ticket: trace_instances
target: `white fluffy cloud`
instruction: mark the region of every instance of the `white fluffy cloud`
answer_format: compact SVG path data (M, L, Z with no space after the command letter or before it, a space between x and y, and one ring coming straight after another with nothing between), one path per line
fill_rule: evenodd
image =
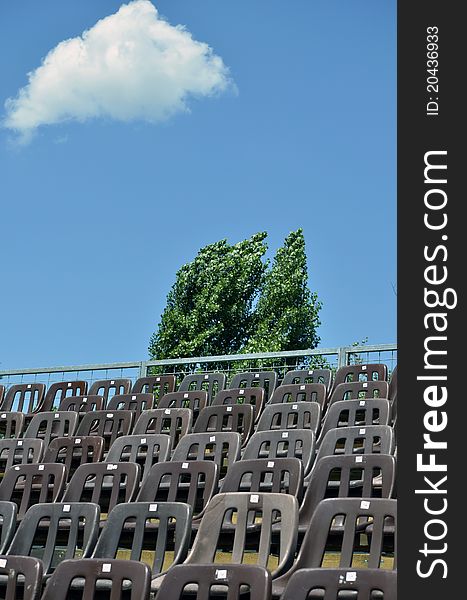
M182 26L173 26L159 16L157 9L149 0L136 0L121 7L116 13L102 19L79 37L63 41L48 53L40 67L28 74L29 83L19 91L17 97L8 99L5 104L6 114L3 125L16 131L24 138L29 138L38 126L72 120L84 121L95 117L106 117L120 121L145 120L154 123L168 118L177 112L186 111L188 98L210 96L224 91L233 85L227 67L206 43L194 40L191 34Z

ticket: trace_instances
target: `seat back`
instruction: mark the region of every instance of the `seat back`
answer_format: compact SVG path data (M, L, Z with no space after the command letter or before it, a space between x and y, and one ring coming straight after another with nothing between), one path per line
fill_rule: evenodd
M0 554L4 554L15 531L16 527L17 507L15 503L8 501L0 501Z
M318 428L321 420L321 406L316 402L305 402L291 403L287 402L283 404L271 404L266 406L258 422L256 429L258 431L296 429L310 429L316 434Z
M297 458L302 461L305 475L308 473L313 463L315 450L315 436L312 430L308 429L291 429L293 430L263 431L258 431L251 437L243 453L243 459L251 459L266 458L270 460L281 458Z
M131 390L131 394L146 393L151 393L158 401L165 395L175 390L176 384L176 376L172 374L164 374L162 375L146 376L136 380Z
M270 400L270 404L283 403L289 402L294 404L300 402L317 402L323 410L325 408L327 397L327 392L324 384L318 383L314 383L310 384L291 384L278 386Z
M128 410L135 412L135 419L140 415L142 411L148 410L153 408L155 400L153 394L143 393L133 393L127 394L115 395L107 402L107 411Z
M145 502L133 502L133 503L117 505L110 513L95 548L93 558L116 558L120 552L124 552L129 559L148 563L149 558L148 554L152 554L151 567L153 578L167 569L167 563L170 558L171 564L177 564L185 560L188 550L191 533L191 507L187 504L172 502L157 503Z
M0 412L0 438L5 439L16 438L20 437L23 431L25 420L25 415L20 412L14 412L8 411L6 412Z
M236 374L232 379L229 386L231 389L236 388L244 388L259 387L264 389L266 402L270 399L277 385L278 377L276 371L262 371L260 372L245 372Z
M233 405L237 404L241 405L248 404L252 405L254 409L254 418L256 422L262 413L266 397L264 388L260 387L249 387L245 388L236 388L219 391L211 403L212 406L227 405Z
M73 411L79 413L80 418L86 413L92 411L104 410L104 399L102 396L94 395L78 395L76 396L71 396L63 398L60 403L58 410L61 411Z
M339 454L371 454L375 453L382 454L393 454L394 450L394 435L393 430L390 426L384 425L371 425L362 427L341 427L329 430L324 436L319 447L315 463L324 456Z
M82 437L65 437L55 438L49 445L45 451L43 462L58 463L65 465L68 481L70 479L78 467L82 464L100 462L103 455L104 447L104 438L96 436L84 436Z
M384 399L359 399L355 400L347 400L336 402L329 407L322 427L318 441L319 446L325 434L331 429L343 427L378 425L388 425L390 417L390 405L388 400Z
M2 476L10 468L15 465L37 463L41 460L44 450L44 444L42 440L36 439L4 439L0 441L0 473Z
M220 391L226 388L226 376L222 373L208 373L204 374L196 374L186 375L180 384L178 391L205 390L208 395L208 403Z
M146 411L141 414L136 423L133 430L133 434L165 434L170 437L172 448L175 448L179 442L185 435L191 431L192 423L192 413L190 409L186 408L168 408L164 409L155 409Z
M0 385L0 406L1 406L3 401L5 390L5 386L1 384Z
M111 600L149 600L150 586L150 568L140 561L101 559L97 559L65 560L59 565L47 585L41 600L69 600L76 581L76 586L84 581L84 589L80 600L95 600L97 596L97 590L105 589L109 584Z
M245 445L250 437L253 430L254 420L254 409L252 405L246 404L235 404L231 405L227 405L209 406L203 409L200 413L193 431L194 433L211 432L237 432L241 435L242 445Z
M41 410L45 392L45 385L41 383L25 383L23 384L16 384L8 388L1 406L0 410L5 411L13 411L25 413L34 413Z
M137 498L137 502L183 502L192 507L193 517L200 518L213 495L217 491L218 481L218 468L215 463L208 461L199 461L183 462L171 461L156 464L152 468L147 477L143 482Z
M130 392L132 384L131 379L122 378L118 379L113 379L99 380L94 382L89 389L89 395L100 395L104 397L104 402L107 403L108 399L115 395L131 393Z
M37 600L42 587L43 566L41 561L35 558L23 556L5 556L0 559L0 597L6 600L14 600L17 598L24 600Z
M384 398L388 398L389 392L389 386L387 382L382 380L378 381L361 381L341 383L335 387L331 395L329 402L330 405L338 401L357 399Z
M160 409L187 408L192 411L192 423L194 427L200 411L208 405L208 393L204 390L193 390L195 391L181 392L171 392L163 396L158 402L157 407Z
M34 438L43 440L45 447L54 439L58 437L68 437L73 435L78 423L78 413L72 412L42 412L34 415L23 435L24 438Z
M291 370L286 373L282 381L282 385L295 384L299 384L320 383L324 385L327 391L330 390L332 382L332 371L329 369L303 369L299 370Z
M145 479L152 466L157 463L166 461L170 459L171 447L171 441L169 436L165 434L144 434L140 435L135 435L123 436L116 439L110 448L106 458L106 462L116 463L117 462L130 462L139 464L141 468L141 480Z
M113 442L119 437L129 434L133 423L133 413L127 410L119 411L107 411L103 410L89 412L84 415L78 427L76 434L78 436L98 436L104 438L104 454L108 451Z
M340 367L336 372L333 384L333 391L340 383L347 383L353 381L366 381L368 382L378 380L387 381L388 377L387 366L381 363L373 363L369 364L358 364Z
M58 408L62 401L67 397L81 395L85 395L88 387L87 381L81 380L76 380L72 381L68 381L58 382L50 385L46 392L42 410L45 411L51 411Z
M180 441L172 456L173 461L185 462L205 460L213 461L218 467L220 480L224 477L230 465L240 458L241 440L240 434L233 432L219 432L217 433L195 433L184 436Z
M14 555L29 556L33 551L35 556L40 558L44 567L44 574L50 574L61 560L77 557L89 557L97 539L99 524L99 508L97 504L85 503L40 503L34 505L28 510L19 526L7 553Z

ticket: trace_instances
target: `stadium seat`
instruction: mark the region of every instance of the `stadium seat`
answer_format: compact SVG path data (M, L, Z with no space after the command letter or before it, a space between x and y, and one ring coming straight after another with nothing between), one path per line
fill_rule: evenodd
M388 397L390 401L391 405L391 422L395 423L397 415L397 364L392 371L389 386L389 390Z
M25 420L25 415L20 412L15 412L7 411L5 412L0 412L0 439L19 438L23 432Z
M244 446L250 437L253 430L254 420L254 409L252 405L248 404L235 404L231 405L227 405L209 406L203 409L200 413L192 433L199 433L208 432L212 433L221 432L237 432L241 435L242 445Z
M106 454L114 441L119 437L130 434L134 416L132 411L122 410L124 411L109 411L103 410L89 412L84 415L80 423L76 432L76 436L98 436L104 438L104 454Z
M388 377L387 366L382 363L376 363L372 364L359 364L341 367L336 372L333 383L333 391L340 383L347 383L353 381L366 381L368 382L377 380L386 381Z
M106 462L116 463L117 462L130 462L139 464L141 469L141 482L145 479L151 468L154 464L166 461L170 459L171 449L171 441L169 436L165 434L145 434L141 435L135 435L123 436L116 439L110 448L106 458Z
M37 463L41 461L44 450L44 444L42 440L36 439L4 439L0 441L0 477L2 477L7 470L13 466L21 464L28 464Z
M342 383L335 387L330 397L329 402L329 406L338 401L342 401L354 399L388 398L389 390L389 384L385 381L358 381L354 382Z
M89 395L100 395L104 397L104 403L106 404L109 398L115 395L122 394L126 394L130 393L132 384L130 379L121 378L119 379L113 379L99 380L94 382L89 389Z
M266 406L255 430L258 431L296 429L310 429L316 434L320 425L321 417L321 406L316 402L305 402L291 403L287 402L282 404L270 404Z
M165 434L170 437L172 449L174 449L182 438L191 431L192 425L192 413L190 409L186 408L169 408L165 409L156 409L144 411L137 420L132 433L140 435L145 434Z
M221 391L216 395L211 404L213 406L242 404L251 404L254 408L254 416L255 422L257 422L263 410L265 399L265 392L264 388L258 387L249 387L247 388L234 388Z
M1 384L0 385L0 406L1 406L3 401L5 390L5 386Z
M92 411L104 410L104 397L96 395L91 396L87 395L83 395L81 396L70 396L62 399L58 408L59 411L73 411L78 413L81 419L85 413Z
M186 375L180 384L178 391L203 390L207 391L208 397L208 403L212 400L217 393L226 388L226 378L225 374L219 373L207 373L205 374L196 374Z
M276 371L263 371L259 372L245 372L234 375L229 385L229 389L259 387L265 389L265 401L267 402L271 397L277 385L278 377Z
M54 383L47 389L42 409L44 411L51 411L57 409L62 401L66 398L72 396L86 395L88 386L87 381L81 380L75 380L73 381L66 381Z
M332 383L332 371L329 369L303 369L301 370L292 370L287 372L284 376L281 385L296 384L322 383L328 392L330 390Z
M42 410L45 392L45 385L41 383L20 384L12 385L6 392L1 406L0 411L15 411L27 414L32 414Z
M340 427L344 427L376 425L388 425L390 416L390 408L389 401L385 399L360 399L358 400L347 400L336 402L330 406L323 423L317 445L319 446L324 435L331 429Z
M393 430L390 426L384 425L371 425L362 427L342 427L329 430L324 436L318 449L315 464L321 457L337 454L371 454L375 453L384 454L393 454L394 450L394 437Z
M135 412L135 418L139 417L142 411L153 409L155 400L153 394L143 393L133 393L129 394L115 395L107 402L107 411L128 410Z
M251 437L243 453L243 459L252 459L265 458L272 460L279 458L297 458L302 461L305 475L308 473L313 463L315 451L315 436L311 429L294 429L290 430L266 431L258 431Z
M158 400L159 400L168 393L175 391L176 383L176 377L172 374L165 374L161 375L147 376L136 380L131 390L131 394L146 393L150 393Z
M82 437L71 437L55 438L45 450L43 462L49 463L59 463L65 465L67 476L67 481L69 481L78 467L82 464L96 462L100 462L103 455L104 447L104 438L96 436L84 436Z
M0 556L0 598L7 600L38 600L42 588L43 568L43 564L39 559L27 556Z
M63 412L52 412L42 412L33 416L26 430L23 435L24 438L34 438L43 440L45 447L54 439L58 437L68 437L73 435L78 423L78 413L69 411Z
M302 401L309 402L315 402L319 404L322 410L325 408L327 399L327 393L324 384L318 383L314 383L312 384L296 384L282 385L276 388L276 389L270 400L270 404L283 403L297 403Z
M0 501L0 554L4 554L12 538L15 531L17 520L17 506L15 503L8 501Z
M181 392L171 392L162 397L158 402L157 406L159 409L174 408L189 408L192 412L192 424L194 427L200 411L208 405L208 393L204 390L193 390L195 391Z

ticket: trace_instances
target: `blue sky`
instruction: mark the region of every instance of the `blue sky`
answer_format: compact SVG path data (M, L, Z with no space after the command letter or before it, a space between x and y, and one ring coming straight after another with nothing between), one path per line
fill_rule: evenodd
M296 0L289 3L275 1L154 0L153 4L171 25L183 24L195 41L207 44L229 72L217 68L215 94L200 88L206 65L197 66L201 74L189 72L183 84L193 92L170 117L162 120L154 113L144 76L138 82L149 117L138 115L138 98L125 121L114 117L113 106L125 101L118 89L107 97L100 115L54 123L24 126L26 112L16 103L14 115L27 132L10 129L13 108L3 105L29 83L27 74L38 68L46 54L63 41L80 35L101 19L118 11L122 3L116 0L24 0L0 4L0 101L3 126L0 130L0 261L3 281L0 316L0 369L145 359L150 334L155 329L177 269L206 244L225 237L232 243L266 229L271 256L289 231L303 226L307 244L310 284L322 300L321 347L346 345L368 336L370 343L388 343L396 340L396 77L396 1ZM78 96L85 85L71 81L77 74L73 71L27 100L55 110L68 91ZM83 109L96 100L90 88ZM131 71L129 83L139 74Z

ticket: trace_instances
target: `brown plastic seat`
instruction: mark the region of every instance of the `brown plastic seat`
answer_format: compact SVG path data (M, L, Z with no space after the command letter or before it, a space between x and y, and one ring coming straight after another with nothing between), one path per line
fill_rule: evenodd
M104 402L107 403L108 399L114 395L130 393L132 385L131 379L121 378L119 379L113 379L99 380L94 382L89 389L89 395L100 395L104 397Z
M45 411L50 411L58 408L63 400L68 397L73 396L86 395L88 386L87 381L81 380L76 380L72 381L68 381L58 382L50 385L46 392L42 410Z
M23 431L25 420L25 415L20 412L2 411L4 412L0 412L0 438L3 439L17 438L21 437Z
M6 471L13 466L21 464L30 464L40 462L44 451L44 444L42 440L36 439L4 439L0 441L0 475L3 476Z
M248 404L252 405L254 409L254 416L255 422L257 422L263 410L266 396L264 388L260 387L249 387L245 388L236 388L219 391L211 403L212 406L227 405L233 405L237 404L241 405Z
M337 401L341 401L353 399L388 398L389 390L389 386L387 382L383 381L359 381L355 382L341 383L335 387L330 397L329 402L330 406Z
M127 394L115 395L107 402L107 411L126 410L134 411L136 419L140 415L142 411L151 410L154 406L154 397L152 394L144 393L133 393Z
M17 507L15 503L8 501L0 501L0 554L4 554L15 532L17 520Z
M43 564L39 559L27 556L0 556L0 598L7 600L38 600L42 585L43 569Z
M347 383L353 381L366 381L368 382L378 380L387 381L388 375L387 366L382 363L369 363L367 364L360 364L344 366L337 369L334 379L333 386L333 391L340 383Z
M180 384L178 391L205 390L208 394L208 402L210 402L219 391L225 389L226 385L226 375L222 373L207 373L203 374L196 374L186 375Z
M143 393L149 393L153 395L156 400L160 400L165 395L174 391L176 387L176 376L172 374L163 374L159 375L153 375L140 378L136 380L130 392L134 394Z
M288 583L281 600L307 600L311 598L321 598L321 600L343 600L351 598L353 600L397 600L397 575L395 571L388 571L381 569L317 569L300 569L293 574Z
M185 435L191 431L192 425L192 413L190 409L186 408L169 408L165 409L158 409L148 410L142 413L136 422L133 431L134 434L167 434L171 438L172 449L176 447L179 442Z
M397 364L393 370L390 378L388 398L389 398L391 405L391 423L395 423L397 415Z
M70 396L62 399L58 408L59 411L73 411L78 413L80 418L86 413L92 411L104 410L104 397L96 395L91 396L87 395L83 395L81 396Z
M332 373L331 369L302 369L300 370L293 370L289 371L285 374L281 385L297 384L320 383L325 385L327 391L330 390L332 383Z
M113 442L119 437L129 434L133 423L134 416L132 412L127 410L119 411L109 411L103 410L101 411L92 411L85 414L82 419L76 432L76 436L98 436L104 438L104 454L108 451Z
M69 481L78 467L82 464L100 462L102 458L104 449L104 439L97 436L64 437L55 438L46 449L44 455L43 462L63 464L66 467L67 479Z
M15 502L18 508L17 519L21 520L32 505L39 503L52 503L57 501L61 496L65 481L66 475L66 471L64 465L47 463L36 463L32 464L24 464L11 467L5 474L0 485L0 500Z
M22 412L28 414L39 412L42 408L45 392L45 385L41 383L27 383L23 384L18 384L10 386L6 393L0 409L2 411L13 411Z
M277 385L278 377L276 371L263 371L259 372L245 372L236 374L232 379L229 386L230 389L239 388L244 388L259 387L265 389L265 401L267 402L271 397Z
M58 437L68 437L73 435L78 423L78 413L72 412L42 412L33 416L26 430L23 435L24 438L34 438L43 440L45 447L54 439Z
M5 390L5 386L1 384L0 385L0 406L1 406L3 401Z
M321 406L316 402L305 402L291 403L287 402L282 404L270 404L266 406L256 428L257 431L294 429L311 429L315 434L320 426L321 416Z
M231 405L227 405L209 406L203 409L200 413L192 433L215 432L236 432L241 435L242 445L245 445L253 432L254 416L254 409L252 405L248 404L235 404Z
M149 600L150 586L150 568L142 562L127 560L95 559L64 560L57 568L47 584L41 600L69 600L73 597L72 592L77 586L84 585L84 589L79 600L97 600L105 590L110 593L110 600Z
M329 430L324 436L320 444L317 454L315 463L324 456L328 456L336 454L393 454L394 450L394 436L392 428L386 425L370 425L362 427L342 427Z
M270 404L283 403L289 402L294 404L302 401L309 402L315 402L319 404L323 410L326 404L327 394L324 384L318 383L311 384L298 384L282 385L277 387L269 402Z
M163 434L144 434L140 435L135 435L123 436L116 439L110 448L106 458L106 462L116 463L117 462L131 462L139 464L141 468L141 482L145 479L153 465L170 459L171 449L171 443L170 436Z
M189 408L192 412L192 423L194 427L200 411L208 405L208 393L204 390L193 390L195 391L181 392L171 392L162 397L158 402L156 406L160 409L173 408Z

